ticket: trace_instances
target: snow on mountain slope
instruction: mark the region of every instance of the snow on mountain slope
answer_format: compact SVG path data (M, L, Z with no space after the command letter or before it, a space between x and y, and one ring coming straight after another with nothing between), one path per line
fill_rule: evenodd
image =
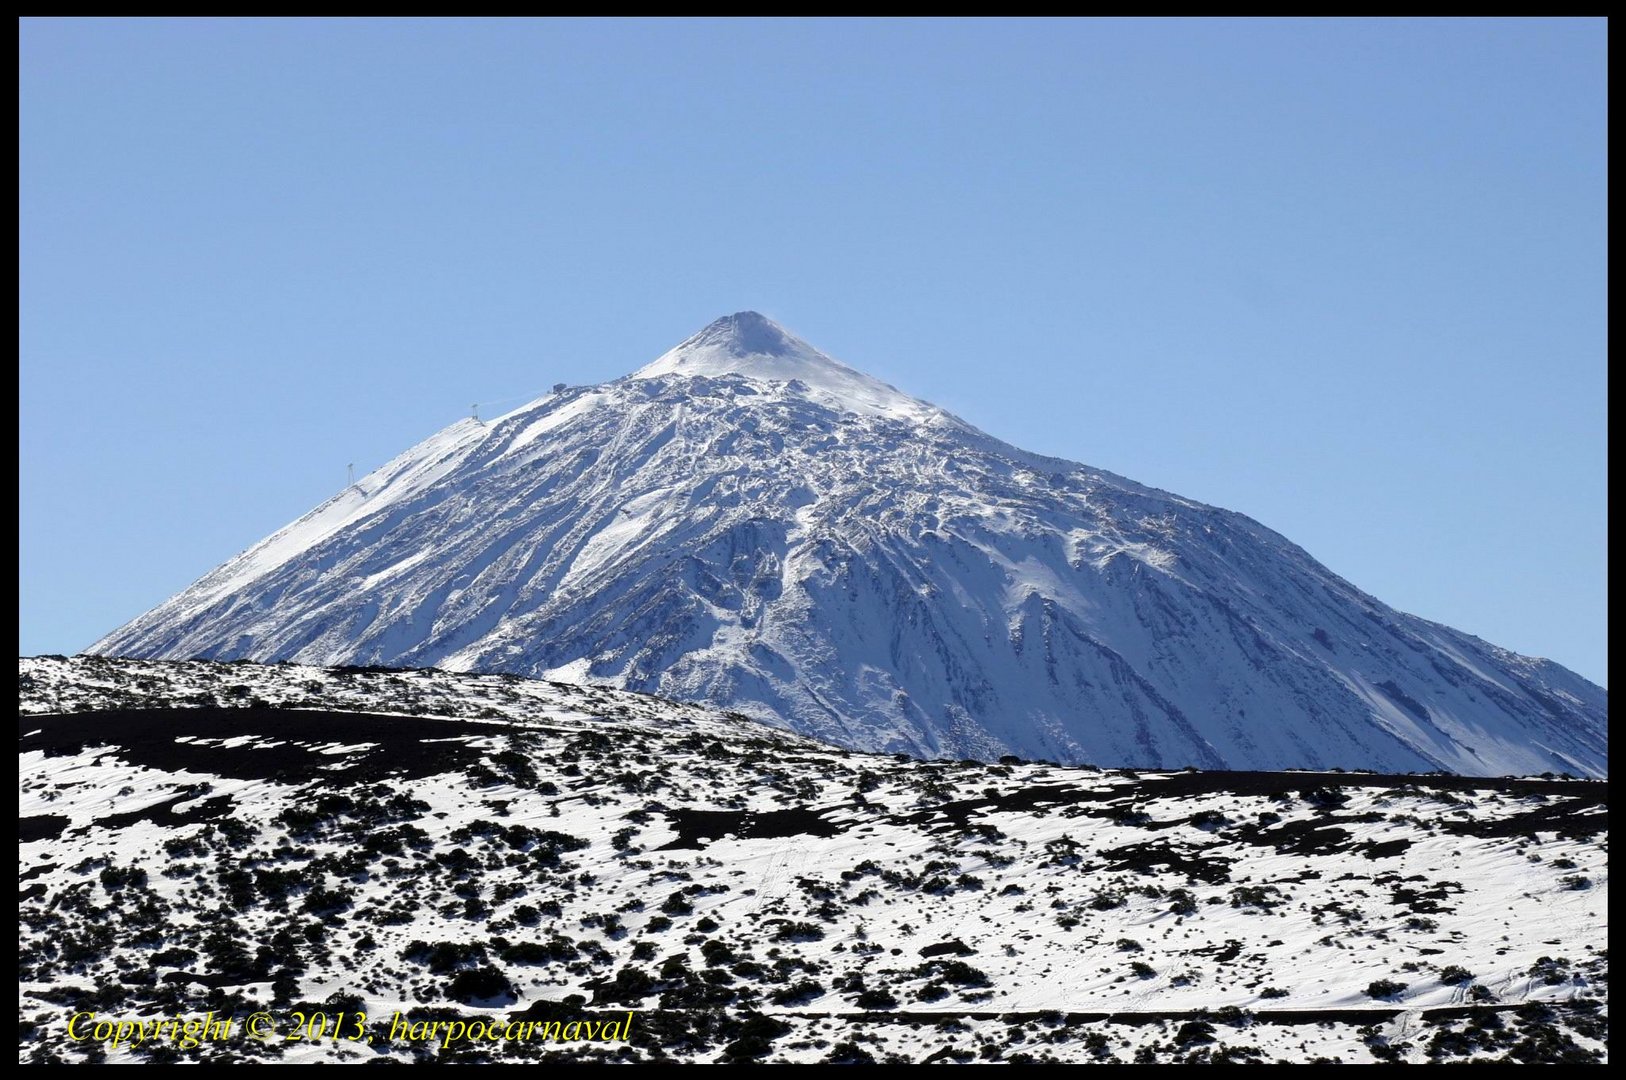
M461 421L91 648L102 654L423 666L568 677L720 705L849 747L940 757L1024 757L1138 767L1443 769L1466 774L1607 773L1607 693L1553 663L1523 657L1383 606L1259 523L1085 466L1026 453L829 358L762 316L746 312L720 319L630 377L549 396L484 425Z
M846 366L791 335L780 326L754 312L741 312L718 320L630 376L635 379L655 379L669 375L723 378L740 374L753 380L799 384L796 391L844 411L918 422L947 418L947 414L867 375Z
M1599 1061L1607 1049L1607 783L1328 773L1125 773L1024 763L931 762L847 752L740 718L627 692L461 673L39 657L20 661L20 1060L463 1061L538 1059L856 1061ZM76 1012L118 1019L202 1015L269 1014L278 1038L111 1048L66 1037ZM482 1041L442 1047L390 1036L394 1013L415 1021L599 1020L636 1013L626 1044ZM341 1038L288 1039L294 1013L369 1017Z

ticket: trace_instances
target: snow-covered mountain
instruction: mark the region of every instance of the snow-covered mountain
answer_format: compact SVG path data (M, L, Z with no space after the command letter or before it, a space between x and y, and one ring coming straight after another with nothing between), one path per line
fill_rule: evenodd
M828 357L764 317L748 311L720 319L634 374L603 385L566 389L485 424L467 419L431 437L91 648L102 654L435 667L587 681L720 705L852 748L991 759L1004 755L1134 767L1443 769L1463 774L1607 773L1607 692L1568 671L1386 607L1255 521L1073 463L1027 453Z
M86 658L20 661L20 1058L24 1061L707 1061L1590 1062L1607 1055L1608 787L1601 781L1322 773L1116 772L1028 763L929 762L848 752L735 716L622 691L486 675ZM194 1045L158 1030L114 1044L91 1036L96 1022L200 1018L210 1012L234 1025ZM542 1025L621 1023L632 1012L624 1037L565 1042Z

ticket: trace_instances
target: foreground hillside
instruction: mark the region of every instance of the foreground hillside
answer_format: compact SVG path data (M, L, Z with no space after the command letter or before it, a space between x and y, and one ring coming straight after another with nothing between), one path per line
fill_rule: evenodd
M20 661L21 1059L524 1059L553 1055L623 1059L1208 1061L1601 1060L1607 1035L1607 783L1319 773L1136 773L1024 763L928 762L847 752L734 717L631 693L494 676L279 666L43 658ZM119 1018L202 1015L270 1012L279 1037L110 1049L67 1037L73 1013ZM617 1021L635 1013L625 1042L439 1042L391 1039L389 1018ZM367 1013L352 1037L287 1040L287 1017Z

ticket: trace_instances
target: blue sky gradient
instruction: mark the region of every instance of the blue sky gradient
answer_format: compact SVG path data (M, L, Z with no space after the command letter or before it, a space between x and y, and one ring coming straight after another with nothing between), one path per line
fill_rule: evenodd
M489 415L559 383L594 383L629 372L722 313L757 308L827 351L1011 441L1253 515L1383 601L1606 681L1607 31L1604 21L654 22L22 21L20 35L20 651L74 652L335 492L352 460L364 472L484 401Z

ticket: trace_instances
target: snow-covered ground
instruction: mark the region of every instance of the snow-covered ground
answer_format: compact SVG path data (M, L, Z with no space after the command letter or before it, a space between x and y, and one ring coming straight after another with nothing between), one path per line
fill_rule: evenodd
M635 373L599 387L567 388L483 425L467 419L428 439L92 648L106 655L392 665L578 678L739 711L850 748L991 761L1002 755L1130 767L1439 769L1480 775L1607 774L1607 693L1570 672L1386 607L1259 523L1085 466L1027 453L825 355L758 314L726 316Z
M636 1017L629 1043L436 1047L398 1041L252 1042L112 1051L114 1061L196 1056L345 1061L397 1058L516 1059L555 1054L633 1059L906 1060L1585 1060L1604 1054L1607 1004L1607 783L1325 773L1122 772L1018 762L928 761L849 752L733 716L624 691L462 673L331 670L301 666L39 658L20 661L21 1061L96 1057L95 1045L65 1039L68 1017L85 1008L109 1016L298 1011L307 1003L379 1017Z

